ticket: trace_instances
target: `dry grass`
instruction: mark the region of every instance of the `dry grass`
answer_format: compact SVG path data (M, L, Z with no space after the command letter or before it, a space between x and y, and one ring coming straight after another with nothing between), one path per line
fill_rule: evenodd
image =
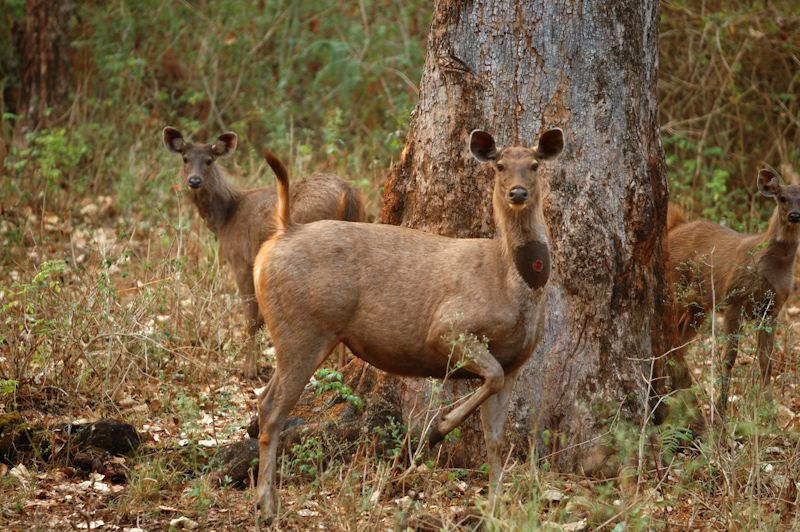
M183 120L201 136L217 134L222 125L243 132L243 146L229 167L240 187L256 186L267 179L256 149L267 142L291 153L295 175L320 167L354 177L370 196L372 215L378 215L380 182L403 138L402 124L357 108L365 100L405 117L415 96L403 79L418 79L427 24L411 4L386 8L403 21L397 49L413 50L404 56L385 41L379 51L394 50L391 62L379 64L361 38L376 35L387 16L358 4L308 14L275 5L274 29L282 40L266 39L240 14L209 10L209 32L187 54L183 93L174 92L178 79L166 76L169 53L145 36L143 27L172 27L171 7L157 3L135 24L115 52L100 60L79 50L81 80L68 128L41 133L30 140L29 151L11 149L5 163L9 177L0 186L0 269L0 412L17 411L46 427L60 421L114 417L134 423L148 438L139 455L124 459L130 473L125 485L96 481L60 462L32 461L25 472L0 467L0 529L68 530L91 526L169 530L171 521L185 515L207 530L264 530L256 523L251 492L213 485L206 474L209 446L240 440L255 409L254 384L238 375L244 333L234 283L208 231L174 189L175 163L159 145L158 130L169 121ZM598 481L551 472L543 461L508 462L506 496L494 511L485 504L486 475L478 471L407 464L401 451L395 456L377 455L370 434L354 446L309 439L284 461L278 529L377 530L419 529L554 530L800 530L800 442L797 315L800 302L795 294L780 320L773 405L766 404L754 385L751 345L744 344L731 394L737 397L726 424L714 424L701 440L685 447L677 427L630 427L619 421L608 426L627 469L622 477ZM662 122L674 198L706 217L749 231L766 224L766 203L752 202L752 181L763 160L791 179L800 162L797 91L800 50L800 16L788 2L758 9L711 2L671 2L662 4ZM692 352L699 396L710 406L713 345L702 334ZM349 60L342 68L361 69L363 87L332 87L326 59ZM92 95L110 69L118 73L108 88L121 105L115 112ZM91 21L124 31L123 4ZM253 46L215 48L213 36L232 33ZM273 89L266 102L246 93L247 81ZM258 76L236 83L249 57ZM11 147L8 116L0 124L4 143ZM292 54L301 52L314 63L307 71ZM333 100L344 102L338 114L325 107ZM242 52L230 65L224 59L233 48ZM97 46L88 27L83 47ZM398 450L410 448L397 428ZM237 109L225 103L235 96L241 104Z

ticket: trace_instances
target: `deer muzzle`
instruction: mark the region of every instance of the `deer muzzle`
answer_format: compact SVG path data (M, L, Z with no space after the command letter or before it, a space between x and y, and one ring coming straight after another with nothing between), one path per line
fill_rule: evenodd
M202 178L197 176L193 176L187 179L187 181L189 188L193 189L197 189L201 187L203 182Z
M522 205L528 200L530 196L528 190L523 187L519 186L515 186L509 191L508 198L511 203L515 205Z
M800 212L790 212L787 217L790 223L796 223L800 222Z

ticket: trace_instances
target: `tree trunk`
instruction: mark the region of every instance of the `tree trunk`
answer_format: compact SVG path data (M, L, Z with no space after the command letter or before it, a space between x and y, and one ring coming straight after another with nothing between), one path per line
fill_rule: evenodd
M529 435L535 433L534 447L540 456L550 456L558 469L594 474L608 468L611 438L607 422L615 417L640 426L648 410L648 398L680 383L681 378L649 380L653 377L665 377L668 371L663 356L670 347L674 324L667 279L665 227L668 187L657 109L659 5L657 0L577 2L522 0L436 1L418 104L413 114L403 156L386 181L383 221L456 237L497 237L491 213L491 177L489 169L471 161L466 148L470 132L477 127L491 132L501 145L533 145L541 131L556 126L565 131L566 148L559 160L545 166L545 212L550 228L553 271L550 277L545 335L529 362L522 368L511 403L507 433L517 450L529 451ZM472 419L453 455L461 465L480 465L485 455L478 420ZM409 414L424 382L403 378L405 392L403 411ZM459 395L469 388L460 384L455 387Z
M22 61L22 87L18 112L25 115L19 130L23 134L37 129L41 125L48 126L50 122L65 116L68 106L70 39L70 4L68 0L27 0L21 53Z

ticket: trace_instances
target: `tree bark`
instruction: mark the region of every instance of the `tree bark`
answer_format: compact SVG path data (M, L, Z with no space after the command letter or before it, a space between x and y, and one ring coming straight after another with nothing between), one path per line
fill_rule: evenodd
M50 122L64 116L68 108L70 37L70 4L68 0L27 0L21 53L23 70L19 112L24 114L25 118L21 127L21 134L36 130L41 125L48 126ZM47 108L53 109L47 114Z
M436 1L418 104L413 114L403 156L387 178L382 221L456 237L497 237L491 213L491 175L487 167L475 164L467 154L467 138L476 127L491 132L501 145L533 145L539 133L554 126L565 131L566 148L559 160L545 166L545 211L551 234L552 271L547 296L548 315L544 338L520 373L511 404L507 434L518 450L529 451L529 435L534 433L533 448L561 470L598 474L609 468L611 436L607 421L618 418L641 426L652 396L685 383L684 375L669 370L665 358L675 330L667 280L666 221L668 186L657 108L659 5L657 0L545 1L530 0ZM485 455L476 418L463 431L459 464L479 465ZM424 400L426 387L420 380L402 379L406 414L412 411L420 389ZM452 390L461 395L469 387L459 384ZM675 360L678 371L684 368L683 360Z

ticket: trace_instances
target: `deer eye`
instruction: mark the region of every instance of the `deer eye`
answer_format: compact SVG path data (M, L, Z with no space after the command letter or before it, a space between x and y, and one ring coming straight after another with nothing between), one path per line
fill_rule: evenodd
M539 164L535 162L530 165L531 170L536 171L538 168Z
M505 166L501 163L498 163L497 166L498 171L502 171L501 172L505 170Z
M183 158L183 162L186 163L188 163L188 161L187 157L184 156Z
M786 198L782 196L779 199L782 204L785 204L786 202Z
M212 164L213 160L214 159L207 159L205 162L206 165L209 166Z

